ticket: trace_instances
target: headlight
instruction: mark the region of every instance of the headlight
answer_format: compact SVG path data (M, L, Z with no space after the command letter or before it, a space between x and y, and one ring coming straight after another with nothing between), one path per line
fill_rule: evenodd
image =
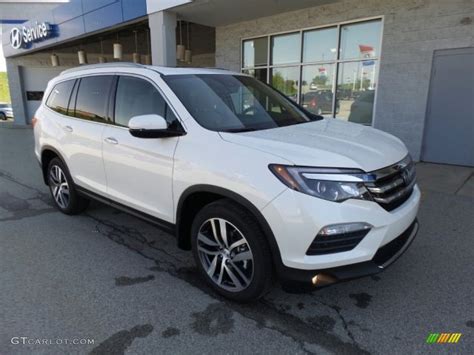
M285 185L294 190L323 199L336 202L341 202L351 198L356 199L371 200L370 194L363 183L371 178L362 171L357 169L342 169L324 168L302 167L271 164L269 168Z

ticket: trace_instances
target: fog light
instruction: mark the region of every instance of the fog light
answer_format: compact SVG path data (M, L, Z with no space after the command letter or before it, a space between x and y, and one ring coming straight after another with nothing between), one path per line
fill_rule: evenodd
M356 223L351 223L335 224L326 226L321 229L318 234L320 236L330 236L334 235L347 234L355 232L364 231L367 233L373 226L367 223L361 222L354 222Z
M338 281L337 278L334 277L328 274L322 273L315 275L312 279L312 284L315 286L322 286L334 283Z

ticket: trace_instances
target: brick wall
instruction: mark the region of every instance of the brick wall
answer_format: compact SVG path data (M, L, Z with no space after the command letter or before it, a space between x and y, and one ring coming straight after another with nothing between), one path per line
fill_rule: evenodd
M319 6L216 28L216 66L233 70L240 71L241 38L256 36L282 31L287 31L377 16L384 16L383 41L380 66L376 107L374 118L374 126L397 136L404 141L415 159L419 159L421 149L432 59L434 50L474 46L474 0L342 0Z

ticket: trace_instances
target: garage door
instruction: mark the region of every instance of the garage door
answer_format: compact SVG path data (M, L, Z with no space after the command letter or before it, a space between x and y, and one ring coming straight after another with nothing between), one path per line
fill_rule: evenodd
M30 122L36 110L40 106L42 94L45 90L48 82L66 68L37 67L26 67L24 66L19 69L21 70L22 86L26 101L26 107L27 121Z
M429 162L474 166L474 48L435 51L434 57L425 129L422 160Z

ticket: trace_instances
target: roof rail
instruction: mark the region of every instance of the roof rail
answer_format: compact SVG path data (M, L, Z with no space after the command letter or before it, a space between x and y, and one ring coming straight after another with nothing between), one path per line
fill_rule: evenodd
M109 68L118 67L125 68L123 67L138 68L146 68L146 66L137 63L129 62L112 62L110 63L105 63L95 64L83 65L65 70L61 72L61 75L80 71L85 70L92 69Z

